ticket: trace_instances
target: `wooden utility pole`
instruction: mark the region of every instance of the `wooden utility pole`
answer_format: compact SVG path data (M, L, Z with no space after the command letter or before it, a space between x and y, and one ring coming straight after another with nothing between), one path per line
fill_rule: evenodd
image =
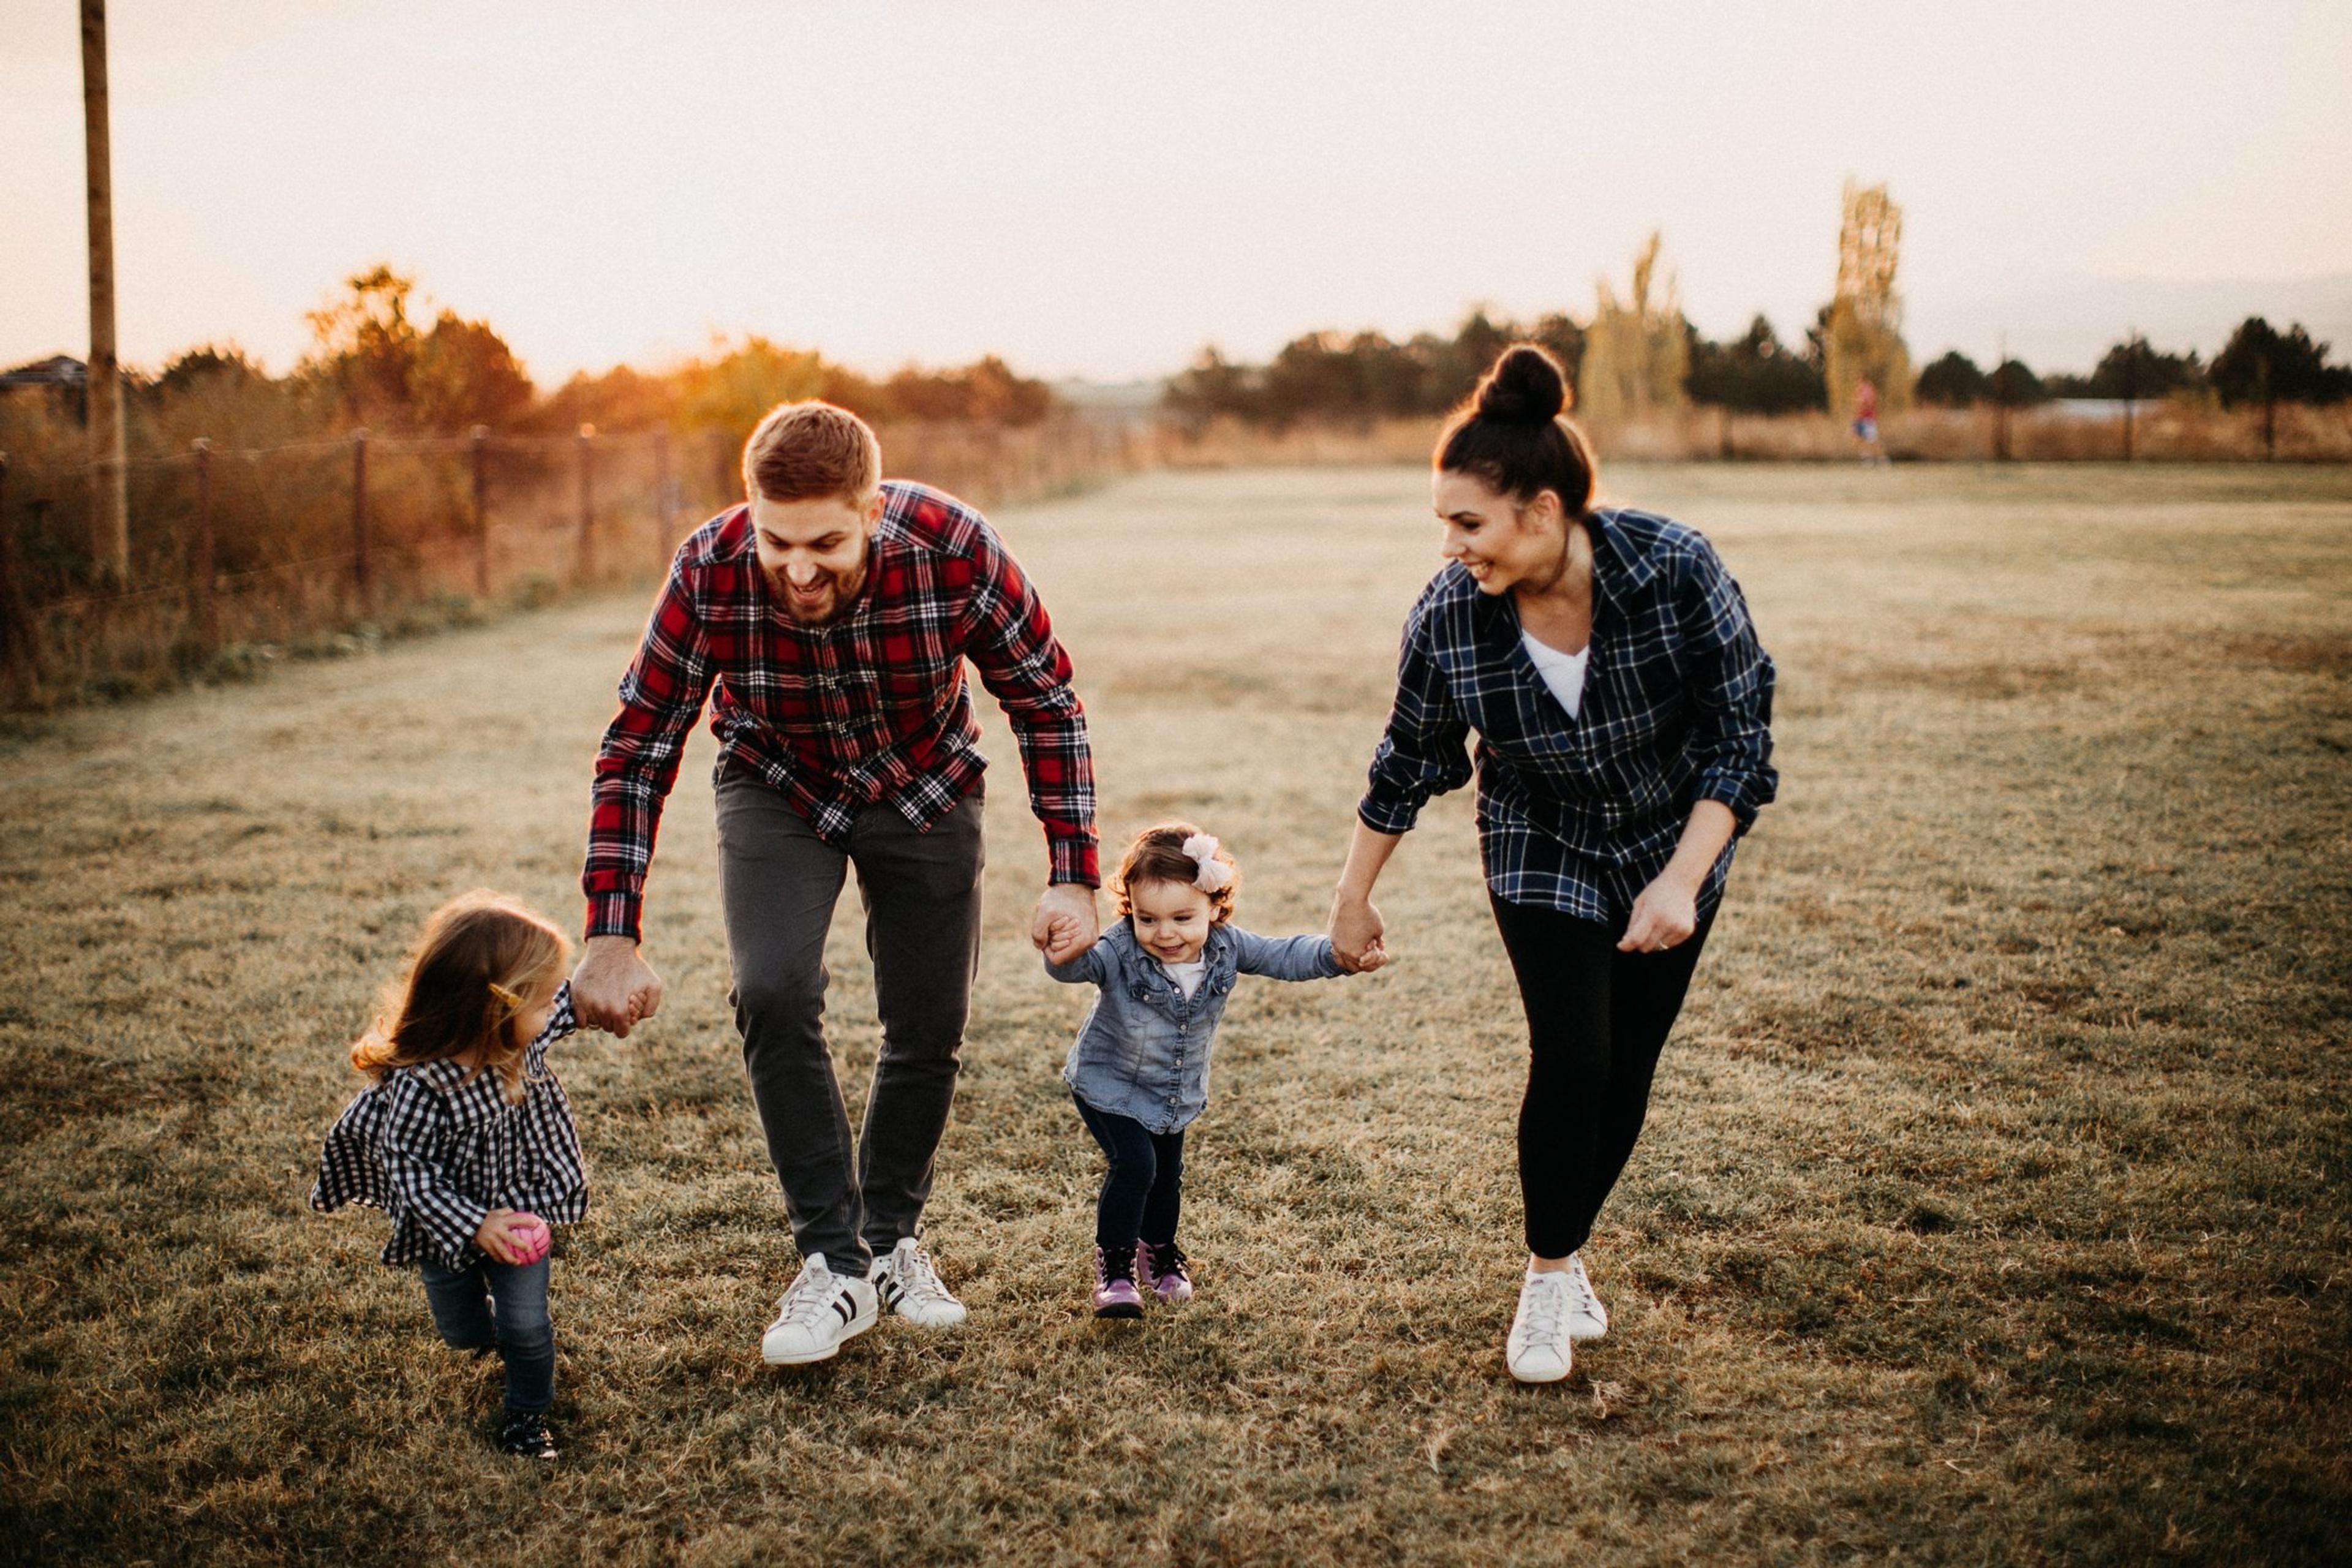
M120 584L129 581L127 483L122 403L117 352L110 190L110 169L104 0L80 0L85 121L90 342L86 372L92 563L95 574Z

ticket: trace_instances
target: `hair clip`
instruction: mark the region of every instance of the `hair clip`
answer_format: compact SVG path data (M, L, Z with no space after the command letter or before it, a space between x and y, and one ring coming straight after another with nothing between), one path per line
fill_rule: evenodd
M497 982L490 982L488 988L494 998L510 1009L520 1010L523 999L520 994Z
M1213 836L1202 833L1190 836L1182 843L1181 852L1195 862L1197 869L1193 886L1207 893L1213 894L1229 887L1234 879L1234 870L1230 865L1215 858L1220 842Z

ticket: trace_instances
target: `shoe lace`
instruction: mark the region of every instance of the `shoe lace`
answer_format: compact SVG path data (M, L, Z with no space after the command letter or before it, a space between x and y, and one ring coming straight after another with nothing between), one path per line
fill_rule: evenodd
M837 1286L830 1271L804 1268L779 1300L781 1321L801 1323L815 1321L829 1311Z
M1133 1254L1105 1250L1097 1248L1098 1267L1104 1286L1122 1280L1133 1283Z
M946 1297L948 1293L926 1249L919 1244L905 1248L899 1253L897 1271L902 1290L908 1296Z
M1187 1256L1173 1240L1164 1244L1149 1244L1153 1272L1158 1277L1181 1278L1186 1277Z
M1558 1340L1563 1330L1570 1292L1546 1276L1538 1276L1530 1280L1523 1292L1521 1316L1529 1342L1548 1342Z

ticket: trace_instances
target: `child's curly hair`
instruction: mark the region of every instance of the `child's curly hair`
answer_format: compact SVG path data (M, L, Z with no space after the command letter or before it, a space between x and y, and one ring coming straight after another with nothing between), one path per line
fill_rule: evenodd
M570 949L567 938L551 921L510 897L478 889L449 901L429 917L405 975L385 995L384 1005L368 1032L350 1048L352 1067L380 1082L391 1069L460 1056L481 1047L480 1060L467 1080L486 1068L495 1070L509 1100L520 1097L523 1055L530 1041L519 1037L515 1020L544 984L560 976Z
M1206 835L1193 824L1179 821L1160 824L1140 832L1129 846L1110 883L1122 918L1134 913L1129 889L1137 882L1160 881L1198 888L1202 864L1184 851L1187 840ZM1220 845L1212 851L1211 859L1227 872L1221 887L1203 890L1211 904L1213 923L1227 921L1233 915L1241 875L1233 856Z

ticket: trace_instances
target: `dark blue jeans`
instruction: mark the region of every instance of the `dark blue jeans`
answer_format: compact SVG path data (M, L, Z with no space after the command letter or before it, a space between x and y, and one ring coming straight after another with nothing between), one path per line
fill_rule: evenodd
M550 1258L519 1268L484 1258L466 1270L453 1272L428 1259L419 1268L437 1331L446 1344L460 1350L498 1349L505 1365L505 1408L515 1414L544 1413L552 1403L555 1339L548 1306Z
M1081 1117L1108 1159L1108 1170L1098 1199L1097 1243L1116 1272L1125 1272L1139 1239L1161 1246L1174 1240L1181 1212L1183 1131L1157 1135L1134 1119L1099 1110L1073 1096Z

